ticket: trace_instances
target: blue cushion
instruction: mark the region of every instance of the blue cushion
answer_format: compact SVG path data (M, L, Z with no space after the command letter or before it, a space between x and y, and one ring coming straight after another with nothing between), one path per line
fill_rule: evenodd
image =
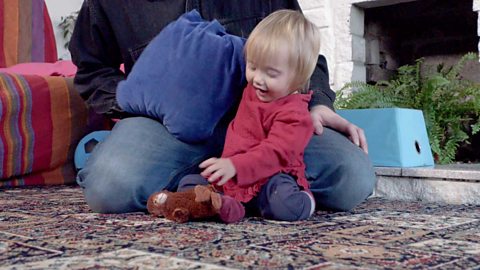
M197 11L193 10L181 16L162 30L147 46L133 67L127 78L118 85L117 94L117 101L121 108L127 112L151 117L160 120L170 133L179 139L186 142L197 142L210 138L217 123L240 97L245 83L245 62L243 56L244 39L226 33L224 27L216 20L210 22L203 20Z

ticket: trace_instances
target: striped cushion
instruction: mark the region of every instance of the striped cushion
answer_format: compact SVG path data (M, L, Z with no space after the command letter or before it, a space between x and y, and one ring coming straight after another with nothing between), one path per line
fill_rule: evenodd
M66 184L74 182L73 154L78 141L88 132L96 128L89 124L88 112L85 104L79 95L72 87L72 78L52 77L43 77L35 75L17 75L0 73L0 186L39 185Z
M0 0L0 67L8 67L19 63L32 62L55 62L57 59L57 52L52 25L44 0Z

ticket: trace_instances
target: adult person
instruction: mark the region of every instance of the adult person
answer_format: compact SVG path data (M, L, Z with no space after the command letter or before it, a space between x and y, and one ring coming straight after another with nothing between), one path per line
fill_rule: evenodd
M145 46L169 23L187 11L197 9L205 20L216 19L226 27L227 33L247 37L257 23L269 14L279 9L301 10L296 0L274 0L268 1L246 0L226 0L222 1L208 0L126 0L120 1L98 0L86 0L82 5L69 46L73 61L78 68L74 83L81 95L96 112L112 118L121 118L105 141L98 145L84 168L78 172L77 181L83 189L86 201L93 211L105 213L119 213L145 210L148 197L153 192L162 189L175 190L182 176L198 172L198 164L207 158L221 154L226 128L229 120L227 116L217 127L213 136L204 143L188 144L178 140L170 134L160 122L144 117L134 117L123 112L116 102L115 96L117 84L126 78ZM336 210L350 210L371 195L375 181L373 168L366 154L368 149L363 131L334 112L333 105L335 94L329 87L326 60L321 54L310 83L314 93L309 105L315 132L305 151L306 176L318 207ZM123 62L124 72L119 69Z

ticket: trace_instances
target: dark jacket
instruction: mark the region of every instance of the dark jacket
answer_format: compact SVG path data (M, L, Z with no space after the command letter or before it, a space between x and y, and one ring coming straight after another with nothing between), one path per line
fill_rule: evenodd
M118 82L124 79L147 44L169 23L187 11L197 9L205 20L216 19L225 26L227 32L246 38L258 22L277 9L300 9L296 0L123 0L119 1L105 0L85 0L79 13L74 32L71 38L69 47L73 61L78 68L74 81L76 89L87 102L96 112L113 117L123 117L127 116L118 106L115 97ZM317 67L312 77L311 87L314 91L310 106L321 104L331 107L335 98L335 93L329 88L328 70L325 58L320 55L318 60ZM125 74L118 68L124 62Z

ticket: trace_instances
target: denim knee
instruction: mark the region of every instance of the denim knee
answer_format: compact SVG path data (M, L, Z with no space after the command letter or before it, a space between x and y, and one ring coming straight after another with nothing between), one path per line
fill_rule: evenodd
M342 211L346 211L350 210L363 201L372 194L376 181L374 169L367 155L357 146L350 141L342 134L330 129L326 128L321 136L317 135L313 136L305 151L305 162L307 167L306 174L311 186L311 190L314 195L318 207L331 210Z
M140 203L132 201L139 196L132 195L137 188L135 186L133 182L127 181L129 179L128 174L122 177L125 181L108 181L109 177L104 177L105 173L108 174L109 168L104 168L101 172L97 171L93 168L90 167L80 170L77 176L77 183L82 187L85 199L92 211L99 213L121 213L138 211L142 211L144 210ZM101 181L94 181L98 178L103 180Z
M347 164L343 163L338 166L340 172L335 185L332 185L330 190L331 194L327 199L329 201L322 204L333 210L345 211L349 211L364 201L372 194L375 187L376 181L375 171L366 157L363 162L349 163Z

